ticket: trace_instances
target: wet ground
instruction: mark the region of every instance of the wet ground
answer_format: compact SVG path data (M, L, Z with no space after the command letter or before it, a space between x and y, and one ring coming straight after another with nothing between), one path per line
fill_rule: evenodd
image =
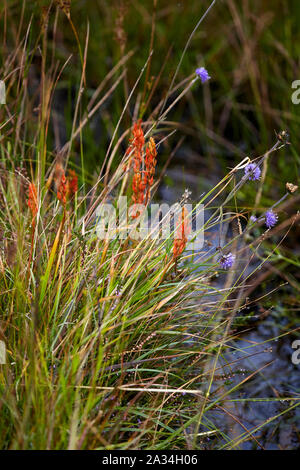
M280 303L274 297L274 305L267 315L254 315L262 309L262 303L251 307L252 312L241 311L241 317L248 314L252 317L250 323L244 322L239 332L239 339L231 343L231 349L221 361L224 389L228 390L250 377L237 391L232 392L229 399L224 401L224 406L231 414L232 418L227 414L212 416L212 420L229 438L235 442L238 449L300 449L300 409L297 405L300 399L300 364L293 364L292 359L293 352L292 343L296 339L296 335L284 335L290 328L285 328L284 297ZM192 191L192 200L196 201L213 183L192 173L183 172L182 168L174 166L168 172L159 193L159 199L170 204L178 201L186 188ZM239 437L246 429L252 431L255 439L248 439L244 442L238 443ZM214 448L214 436L203 443L204 448ZM218 236L212 238L213 245L218 246ZM295 320L294 329L300 323ZM217 387L221 386L218 380Z

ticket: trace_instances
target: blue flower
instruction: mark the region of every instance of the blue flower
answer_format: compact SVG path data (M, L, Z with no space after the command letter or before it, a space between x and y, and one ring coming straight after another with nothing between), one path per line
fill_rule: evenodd
M253 214L250 218L250 220L253 224L254 223L257 221L257 217L254 215Z
M245 171L245 175L249 175L249 180L254 180L252 181L259 180L261 175L261 171L258 165L254 164L255 163L251 163L247 165L246 164L244 171Z
M206 69L203 67L199 67L201 68L197 68L195 72L198 77L200 78L202 83L204 83L210 79L211 78L208 73Z
M220 260L220 264L221 268L226 269L228 269L232 267L234 263L235 259L235 254L234 256L231 252L226 255L222 255L221 259Z
M268 228L271 228L277 224L278 218L277 214L272 211L274 210L268 210L265 215L265 223Z

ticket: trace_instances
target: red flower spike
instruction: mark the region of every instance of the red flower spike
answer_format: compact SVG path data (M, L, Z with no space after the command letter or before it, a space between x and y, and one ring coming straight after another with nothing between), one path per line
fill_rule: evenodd
M63 205L64 206L66 205L67 195L67 183L66 178L64 172L63 173L61 177L60 183L58 187L57 193L57 197L61 202Z
M30 209L32 216L32 224L34 227L35 223L35 219L38 211L37 190L35 186L34 183L30 183L29 185L29 189L28 198L27 204Z

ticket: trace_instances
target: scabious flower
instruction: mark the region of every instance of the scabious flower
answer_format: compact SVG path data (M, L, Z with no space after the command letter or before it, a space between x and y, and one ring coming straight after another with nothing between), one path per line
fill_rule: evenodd
M271 228L275 226L278 220L278 218L277 214L272 211L274 210L268 210L265 215L265 223L268 228Z
M221 268L226 269L228 269L232 267L234 263L235 259L235 254L234 256L231 252L226 255L222 255L222 256L220 259L220 264Z
M249 180L256 181L254 180L259 180L261 175L261 171L258 165L257 165L253 163L248 163L250 164L246 165L244 171L245 171L245 175L249 175Z
M195 72L196 72L196 74L200 79L203 84L211 78L208 73L206 69L203 67L199 67L201 68L197 68Z

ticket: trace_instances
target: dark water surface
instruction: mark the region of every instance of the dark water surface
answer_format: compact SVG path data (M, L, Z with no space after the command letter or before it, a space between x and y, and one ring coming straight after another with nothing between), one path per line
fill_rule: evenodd
M224 378L217 379L216 388L220 386L220 380L224 382L224 389L229 390L250 376L253 376L230 395L224 406L232 415L212 413L211 419L218 428L232 440L237 439L246 430L255 430L254 435L258 442L250 439L236 446L237 449L296 449L300 447L300 408L296 406L286 413L289 408L300 402L300 365L293 364L292 359L293 350L292 344L296 337L292 335L284 335L285 318L282 306L274 298L274 306L264 318L256 322L251 322L242 328L238 340L232 342L230 351L218 362ZM181 167L173 166L167 172L167 177L159 192L159 199L170 204L179 201L186 188L192 191L192 201L199 200L200 196L215 184L191 172L184 172ZM214 437L212 436L203 444L205 449L214 448ZM214 248L218 247L219 237L216 228L212 243ZM270 419L261 429L257 428ZM252 309L259 309L260 305L255 305ZM277 339L272 339L282 335Z

